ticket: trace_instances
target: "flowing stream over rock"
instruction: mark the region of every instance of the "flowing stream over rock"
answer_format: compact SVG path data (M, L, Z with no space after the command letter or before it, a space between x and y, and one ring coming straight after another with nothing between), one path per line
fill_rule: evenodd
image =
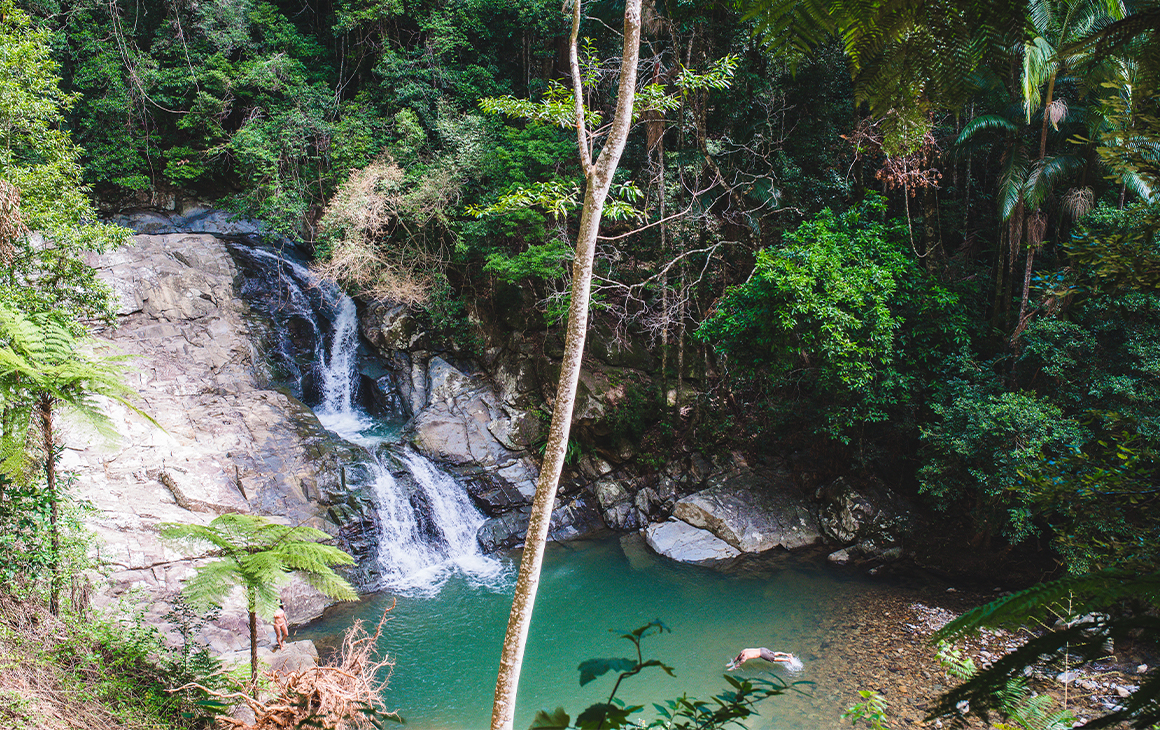
M365 448L370 456L365 475L379 504L378 588L406 594L437 592L450 576L459 573L475 584L502 586L507 574L502 561L483 555L475 535L485 519L461 485L426 458L399 440L400 413L389 413L375 418L358 404L360 345L356 304L353 299L293 261L264 250L236 248L236 252L256 266L264 281L264 306L275 319L309 325L309 337L299 337L299 342L279 342L276 348L290 378L297 380L297 388L325 427L342 438ZM302 349L307 338L311 344L309 358L295 357L295 348ZM314 373L309 372L309 359L314 361Z

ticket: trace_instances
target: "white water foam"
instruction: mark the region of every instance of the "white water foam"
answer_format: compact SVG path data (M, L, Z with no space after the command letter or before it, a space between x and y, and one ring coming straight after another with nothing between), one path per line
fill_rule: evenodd
M406 594L435 594L453 574L461 573L475 584L498 588L503 582L505 571L501 562L482 553L475 535L485 518L471 502L462 486L418 453L403 452L399 459L414 480L414 492L409 492L381 460L373 465L373 489L378 503L381 528L378 559L384 588Z

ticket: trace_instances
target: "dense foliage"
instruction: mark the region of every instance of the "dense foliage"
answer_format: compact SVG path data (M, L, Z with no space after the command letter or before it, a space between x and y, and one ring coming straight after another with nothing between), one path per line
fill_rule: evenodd
M851 8L832 2L647 3L638 123L613 190L624 215L605 224L593 297L598 326L615 338L646 341L658 358L648 384L612 412L613 435L587 435L586 449L613 449L632 438L652 465L678 444L759 452L825 444L838 468L877 474L936 508L969 518L980 540L1012 543L1043 535L1072 569L1153 563L1160 548L1155 518L1160 264L1156 194L1160 156L1155 2L908 3ZM4 86L6 129L20 137L1 162L4 180L20 188L24 225L44 229L29 171L82 177L108 209L215 197L280 234L312 241L324 272L367 295L423 306L445 335L467 342L478 320L525 334L544 332L562 316L582 174L571 132L556 125L570 98L565 18L549 0L332 0L304 5L273 0L162 3L27 1L31 26L5 5L6 43L33 44L4 62L34 82ZM608 119L615 100L616 2L589 2L580 59L590 114ZM24 245L28 282L62 275L28 237L15 235L2 251ZM103 313L99 290L85 283L62 301L39 301L87 316ZM80 197L51 211L88 226ZM731 59L729 92L708 82L724 59ZM113 242L95 227L82 237L91 249ZM75 252L78 236L59 235L59 250ZM517 122L495 115L521 103Z

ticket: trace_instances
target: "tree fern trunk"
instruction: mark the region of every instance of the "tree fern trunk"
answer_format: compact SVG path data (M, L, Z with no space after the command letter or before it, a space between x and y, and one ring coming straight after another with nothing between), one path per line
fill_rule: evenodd
M56 478L54 452L55 441L52 414L53 400L51 396L44 394L39 399L38 408L41 421L45 466L46 487L51 506L50 525L52 560L50 594L50 611L54 616L59 614L60 572L59 502L56 490Z
M251 689L255 694L257 690L257 669L258 665L257 648L257 619L255 610L249 610L249 617L250 652L251 666Z

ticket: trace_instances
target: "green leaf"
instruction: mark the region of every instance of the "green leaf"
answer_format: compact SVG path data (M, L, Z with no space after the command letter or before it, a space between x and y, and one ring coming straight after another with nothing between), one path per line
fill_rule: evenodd
M577 717L576 726L582 730L613 730L626 726L629 715L639 711L640 706L620 706L608 703L598 703L588 707Z

